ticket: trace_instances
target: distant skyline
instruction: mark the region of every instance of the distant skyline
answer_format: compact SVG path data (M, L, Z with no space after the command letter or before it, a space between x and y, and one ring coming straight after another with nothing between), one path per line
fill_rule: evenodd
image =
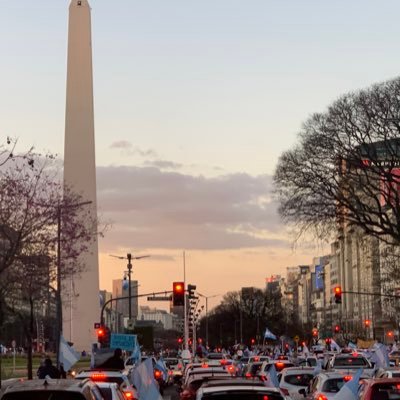
M323 249L298 243L293 250L292 240L276 213L277 206L272 199L272 174L280 153L295 144L297 131L311 113L321 111L342 94L397 76L399 67L400 5L398 1L314 1L225 0L181 1L91 0L95 107L95 124L99 212L102 219L113 221L113 227L100 242L101 288L111 290L111 281L122 277L125 264L110 258L107 254L150 253L152 257L134 264L134 278L140 281L140 292L168 289L170 282L182 277L182 250L186 249L188 281L197 285L200 292L209 295L238 289L242 286L264 286L264 278L272 274L284 274L286 266L310 263ZM65 106L68 0L17 1L0 1L0 94L0 135L18 137L20 149L32 146L63 155Z

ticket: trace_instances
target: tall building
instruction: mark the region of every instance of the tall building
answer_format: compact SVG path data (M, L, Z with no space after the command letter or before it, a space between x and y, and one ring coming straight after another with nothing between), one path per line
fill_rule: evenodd
M82 202L91 202L85 205L85 213L89 212L91 218L97 218L96 180L95 159L94 122L91 29L91 10L87 0L71 0L69 10L67 73L65 132L64 163L64 187L82 196ZM93 323L99 322L100 307L99 291L98 245L96 237L86 252L80 254L78 262L83 265L83 271L71 281L64 281L62 286L63 306L63 331L67 340L73 342L76 349L89 351L93 342L97 341Z
M122 279L112 280L112 294L113 298L128 297L129 295L129 287L128 280ZM131 315L132 319L137 320L138 316L138 297L134 297L138 295L138 281L134 280L131 283ZM124 300L114 301L114 310L118 313L122 315L123 321L123 326L127 327L127 321L129 317L129 299Z

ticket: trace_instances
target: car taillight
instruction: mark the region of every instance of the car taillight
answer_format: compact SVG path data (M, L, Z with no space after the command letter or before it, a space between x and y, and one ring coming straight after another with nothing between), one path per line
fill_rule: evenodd
M286 396L289 396L290 395L289 391L285 388L280 388L281 392Z
M225 359L221 359L220 362L221 365L225 365L229 362Z
M162 374L161 371L157 370L154 371L154 376L156 379L161 378Z
M201 367L204 368L208 368L208 364L204 363L203 363Z
M268 395L264 395L263 398L263 400L269 400L269 396Z
M253 376L249 373L246 373L245 376L246 378L250 378Z
M344 381L347 382L351 380L352 380L352 376L348 375L344 376Z
M328 400L328 399L325 395L321 394L320 393L317 397L317 400Z
M105 374L99 373L94 373L93 375L92 373L90 378L95 381L101 381L105 380L106 376Z
M267 377L265 375L261 375L260 378L262 381L267 381Z
M124 396L126 400L133 400L133 394L130 392L124 392Z
M259 357L254 357L254 361L257 362L259 361Z
M229 373L234 373L235 371L235 367L233 365L229 365L227 369Z

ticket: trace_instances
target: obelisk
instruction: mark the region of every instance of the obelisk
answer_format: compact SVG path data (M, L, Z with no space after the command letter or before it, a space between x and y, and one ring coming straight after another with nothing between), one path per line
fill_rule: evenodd
M82 202L92 202L81 207L88 207L92 216L97 218L96 183L95 154L94 123L92 60L91 25L91 9L87 0L71 0L69 12L67 73L66 104L65 133L64 162L64 185L68 188L82 196ZM98 322L100 312L99 289L98 244L96 237L87 251L79 256L79 261L84 267L84 271L70 281L64 280L62 285L63 311L63 334L66 340L73 342L75 350L84 351L90 351L92 343L97 341L93 323Z

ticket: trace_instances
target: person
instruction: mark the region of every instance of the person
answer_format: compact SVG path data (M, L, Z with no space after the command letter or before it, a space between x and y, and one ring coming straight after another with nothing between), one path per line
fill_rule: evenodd
M114 352L114 353L115 354L102 364L98 366L101 368L105 368L123 370L125 367L124 362L122 358L122 351L120 348L116 348Z
M47 376L53 379L59 379L60 377L60 372L57 368L57 367L53 366L52 362L50 358L46 358L43 365L38 368L37 374L39 379L45 379Z
M63 363L60 363L59 371L60 373L60 378L62 379L66 379L67 377L67 372L65 371Z

